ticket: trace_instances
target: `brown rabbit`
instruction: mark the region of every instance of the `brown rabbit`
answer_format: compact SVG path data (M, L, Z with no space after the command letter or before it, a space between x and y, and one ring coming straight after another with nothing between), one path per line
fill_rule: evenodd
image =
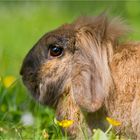
M66 24L51 32L44 35L30 51L25 58L20 72L23 78L23 82L31 92L35 99L44 104L55 108L56 110L57 119L61 120L66 119L74 120L74 124L69 128L67 130L70 136L77 138L82 135L79 129L82 127L86 127L90 136L90 131L94 128L100 127L104 129L105 123L104 119L108 116L121 122L121 126L114 128L117 132L133 139L140 140L140 43L128 43L122 44L119 40L128 30L121 20L117 18L110 20L104 14L97 17L82 17L71 24Z

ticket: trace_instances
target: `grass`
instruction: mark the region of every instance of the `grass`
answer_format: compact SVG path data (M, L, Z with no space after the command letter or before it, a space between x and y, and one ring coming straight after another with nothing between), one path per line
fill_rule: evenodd
M67 137L62 134L60 127L54 123L55 111L45 106L42 106L34 101L25 88L20 78L19 73L23 58L30 49L42 35L51 30L56 28L64 23L73 21L77 16L82 15L96 15L108 7L112 9L111 15L122 15L134 29L136 33L130 36L130 39L140 39L139 32L140 28L139 24L140 22L138 16L140 16L139 1L131 2L122 1L122 2L113 1L105 2L68 2L70 1L64 2L43 2L0 2L0 75L2 79L0 83L0 140L6 139L9 140L23 140L27 139L40 140L47 139L47 134L49 135L49 139L67 139ZM100 130L96 130L93 139L97 140L106 139L111 140L118 139L112 131L106 134ZM16 77L17 81L13 85L8 88L5 87L2 81L8 74ZM26 113L32 116L35 122L30 126L23 126L22 118Z
M61 127L55 123L54 119L55 117L55 111L47 107L41 106L40 104L36 103L30 98L26 95L25 94L25 90L22 85L20 80L16 80L18 81L11 83L10 87L5 87L4 83L4 81L3 77L0 83L0 91L1 95L0 102L1 106L0 107L0 140L6 140L4 139L11 140L21 140L30 139L37 140L54 139L60 139L67 140L68 138L67 134L63 134L61 130ZM103 140L101 139L107 140L111 140L118 139L118 136L115 136L115 132L114 134L113 131L107 131L108 133L104 132L99 129L95 130L92 131L94 131L93 140ZM28 116L25 123L23 120L23 116ZM33 122L29 123L30 117L29 119L30 116ZM87 139L86 134L85 135L85 140Z
M59 126L55 125L53 119L54 121L54 111L46 107L44 107L35 102L25 94L25 90L24 89L19 81L16 81L15 83L8 88L5 88L2 82L1 81L0 88L1 97L0 100L1 105L0 108L0 138L3 139L22 139L33 139L37 140L39 139L43 139L43 134L42 134L44 130L49 133L52 139L55 138L62 138L63 136L60 130ZM34 122L34 123L28 126L25 126L22 120L23 115L27 114L32 114Z

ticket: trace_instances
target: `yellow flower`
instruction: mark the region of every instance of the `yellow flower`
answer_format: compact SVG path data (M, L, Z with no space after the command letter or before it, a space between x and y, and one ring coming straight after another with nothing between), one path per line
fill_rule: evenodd
M49 137L49 136L48 132L44 129L42 132L43 137L44 139L48 139Z
M71 126L74 122L73 120L65 120L59 121L55 119L54 122L60 126L64 128L67 128Z
M108 117L106 117L106 119L109 123L110 124L113 126L117 126L121 125L121 122L118 121Z
M8 88L15 82L16 78L13 76L7 76L3 79L3 83L6 88Z

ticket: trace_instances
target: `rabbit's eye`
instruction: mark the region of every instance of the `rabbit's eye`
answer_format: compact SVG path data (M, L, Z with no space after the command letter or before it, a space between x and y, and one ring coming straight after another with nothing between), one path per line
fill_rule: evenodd
M53 57L55 57L60 56L63 52L63 48L59 46L51 45L49 48L49 55Z

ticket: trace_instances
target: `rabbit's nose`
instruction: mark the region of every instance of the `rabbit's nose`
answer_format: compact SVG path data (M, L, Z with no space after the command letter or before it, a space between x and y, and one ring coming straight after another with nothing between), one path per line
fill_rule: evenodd
M36 61L35 62L34 58L27 56L24 60L23 64L20 71L20 75L24 76L33 75L35 72L37 68L37 64L38 65Z
M24 62L24 63L21 68L20 73L20 75L24 76L27 75L33 74L32 63L31 66L28 62Z
M24 60L20 71L20 75L28 77L26 76L30 75L29 76L36 73L40 66L46 59L45 53L46 54L44 50L40 46L36 46L32 48L26 56Z

